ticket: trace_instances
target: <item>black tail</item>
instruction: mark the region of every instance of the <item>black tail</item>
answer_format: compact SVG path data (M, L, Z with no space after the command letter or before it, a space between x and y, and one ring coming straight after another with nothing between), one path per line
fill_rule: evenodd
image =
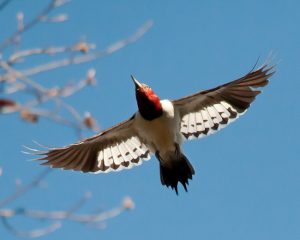
M177 186L179 181L183 186L186 192L187 192L188 179L192 179L192 175L196 174L193 168L193 167L189 161L181 152L175 154L176 158L177 159L170 159L167 164L163 164L159 156L157 156L160 161L160 176L162 185L166 185L167 187L171 186L172 189L175 189L177 196L178 194L178 190Z

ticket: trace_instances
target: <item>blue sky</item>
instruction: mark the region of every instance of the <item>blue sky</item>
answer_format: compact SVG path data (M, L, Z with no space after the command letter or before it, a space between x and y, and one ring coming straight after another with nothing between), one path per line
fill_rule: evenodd
M300 83L298 75L300 47L299 12L300 2L295 0L209 1L90 1L76 0L63 7L59 12L68 12L71 21L58 25L41 25L31 30L24 37L24 47L72 44L82 36L96 44L100 49L113 42L129 35L147 19L154 20L154 27L139 41L108 57L89 63L40 75L44 82L60 84L60 79L71 80L82 78L88 68L93 67L97 70L98 84L96 88L84 90L67 100L81 112L89 110L99 121L103 129L131 116L136 110L134 88L130 79L130 73L152 87L160 97L173 99L235 79L248 72L259 57L264 60L272 50L275 54L276 74L272 77L271 82L243 117L222 131L207 138L186 143L182 148L195 167L196 175L190 184L188 194L181 190L178 198L174 192L160 185L158 163L155 158L132 170L115 173L94 175L56 170L47 179L48 189L35 190L12 205L51 210L65 208L88 190L93 191L93 201L83 210L90 211L94 205L109 208L118 204L124 196L131 196L137 205L134 210L109 221L106 229L102 231L84 227L75 223L68 223L60 230L42 239L115 239L123 237L127 239L185 239L189 238L213 240L226 239L249 239L295 240L300 238L300 196L299 127L300 113L298 103ZM0 117L1 131L0 165L4 167L4 174L0 179L0 197L12 191L15 177L26 181L45 168L34 162L29 162L21 152L21 145L31 145L33 139L46 145L61 146L78 140L70 129L42 120L37 126L22 122L15 114ZM15 1L0 14L0 26L9 25L0 32L0 39L8 36L14 26L14 15L22 8L28 18L41 9L47 2L32 0L24 2ZM15 239L4 230L0 228L2 239ZM26 222L24 228L34 226ZM22 219L17 219L18 224L22 224Z

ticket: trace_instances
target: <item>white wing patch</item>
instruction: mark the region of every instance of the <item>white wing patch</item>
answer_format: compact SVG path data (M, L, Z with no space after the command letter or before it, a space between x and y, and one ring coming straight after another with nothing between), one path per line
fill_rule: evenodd
M146 146L147 145L142 144L138 138L133 136L127 140L117 143L102 150L98 154L97 159L99 171L95 172L96 173L102 172L119 171L123 169L129 169L135 166L139 165L145 160L150 160L150 152Z
M221 129L238 118L240 116L246 112L246 110L243 112L239 112L231 105L224 101L219 102L221 103L216 103L209 106L205 107L200 110L196 112L189 113L183 116L181 123L181 132L186 139L190 140L196 138L200 138L213 133Z

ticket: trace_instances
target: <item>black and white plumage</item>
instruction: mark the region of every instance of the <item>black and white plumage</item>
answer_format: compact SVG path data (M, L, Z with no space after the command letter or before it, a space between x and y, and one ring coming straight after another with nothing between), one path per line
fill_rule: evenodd
M181 151L180 146L184 139L200 138L215 132L226 126L246 112L252 102L260 92L258 89L268 84L268 80L274 72L272 67L265 65L236 80L209 90L199 92L193 95L172 101L168 100L161 100L147 85L142 84L132 77L136 87L136 95L139 110L129 119L88 139L60 148L52 148L45 152L41 152L42 157L38 160L44 160L43 165L49 165L54 168L70 169L85 172L92 172L97 173L102 172L117 171L139 165L150 158L151 154L155 154L160 164L161 180L162 184L172 188L178 193L177 186L179 181L187 191L188 179L192 179L195 170Z

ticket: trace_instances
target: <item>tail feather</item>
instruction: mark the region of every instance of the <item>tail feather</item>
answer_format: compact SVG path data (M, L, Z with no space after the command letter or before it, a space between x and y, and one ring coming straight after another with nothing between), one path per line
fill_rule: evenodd
M188 189L187 191L188 180L191 179L195 172L193 167L187 158L181 153L177 154L176 154L172 157L176 159L170 159L167 164L163 164L163 161L160 161L160 176L162 185L166 185L167 187L171 186L171 188L175 190L175 191L178 196L178 182L180 182L184 188L187 193Z

